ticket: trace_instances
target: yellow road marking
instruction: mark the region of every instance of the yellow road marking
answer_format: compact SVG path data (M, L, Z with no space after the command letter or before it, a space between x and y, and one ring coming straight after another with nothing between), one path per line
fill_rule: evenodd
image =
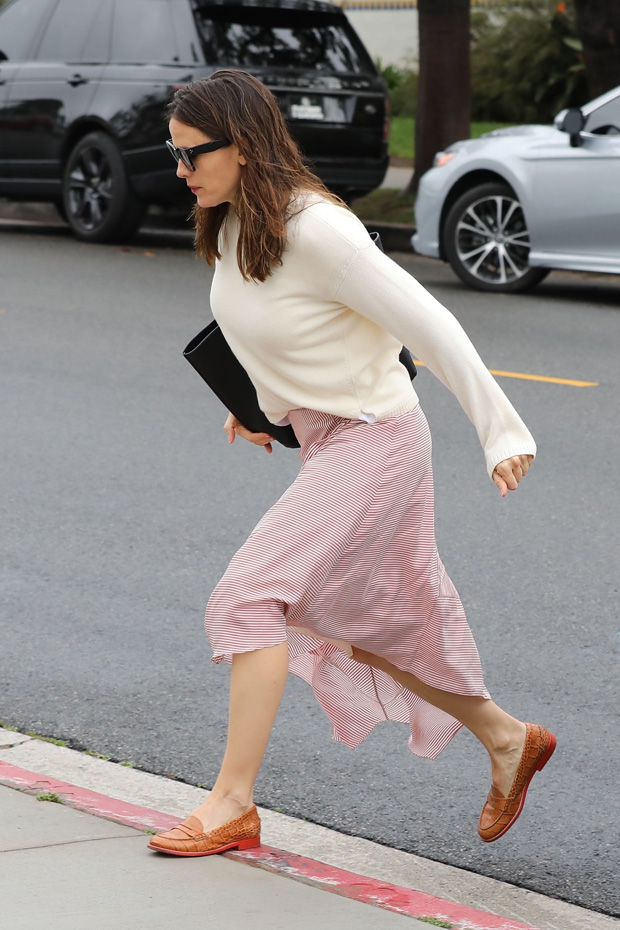
M579 387L598 386L598 382L593 382L536 375L521 373L493 370L490 370L492 374L497 376L553 383L561 384Z
M580 387L599 386L599 382L593 382L569 379L565 379L547 376L497 370L490 370L490 373L499 377L505 377L566 385ZM415 359L416 366L425 367L424 363Z

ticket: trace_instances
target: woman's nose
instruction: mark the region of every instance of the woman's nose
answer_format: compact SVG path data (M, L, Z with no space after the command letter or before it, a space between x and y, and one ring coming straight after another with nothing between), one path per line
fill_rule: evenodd
M182 160L179 160L176 173L179 178L185 179L191 175L192 171L184 164Z

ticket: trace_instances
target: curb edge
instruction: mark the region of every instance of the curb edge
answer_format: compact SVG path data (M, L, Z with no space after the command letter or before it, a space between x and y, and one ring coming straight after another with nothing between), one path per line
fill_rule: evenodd
M534 927L411 889L384 882L269 846L262 845L256 849L223 853L226 857L285 876L336 894L413 918L422 918L457 922L453 930L537 930ZM141 830L158 829L169 829L177 824L178 819L150 808L142 807L103 795L87 789L20 768L0 759L0 785L29 793L44 791L56 793L61 797L62 803L77 810Z

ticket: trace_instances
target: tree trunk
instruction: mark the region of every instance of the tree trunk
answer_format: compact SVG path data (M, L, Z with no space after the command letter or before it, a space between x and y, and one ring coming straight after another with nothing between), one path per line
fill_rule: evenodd
M470 138L470 0L418 0L419 70L417 109L415 128L415 170L407 190L414 193L423 173L431 167L434 155L446 146L461 139Z
M615 87L620 85L620 0L575 0L577 30L583 45L585 66L589 89L592 97L596 97Z

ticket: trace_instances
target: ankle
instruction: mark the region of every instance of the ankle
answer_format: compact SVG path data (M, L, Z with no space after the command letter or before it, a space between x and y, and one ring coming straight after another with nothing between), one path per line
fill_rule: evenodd
M491 739L491 745L489 750L492 754L502 754L521 750L525 737L526 729L525 724L515 719L513 724L503 727L492 734Z
M240 808L244 811L249 809L253 803L252 793L247 791L232 788L228 789L219 788L215 785L209 795L209 800L218 804L223 804L235 806Z

